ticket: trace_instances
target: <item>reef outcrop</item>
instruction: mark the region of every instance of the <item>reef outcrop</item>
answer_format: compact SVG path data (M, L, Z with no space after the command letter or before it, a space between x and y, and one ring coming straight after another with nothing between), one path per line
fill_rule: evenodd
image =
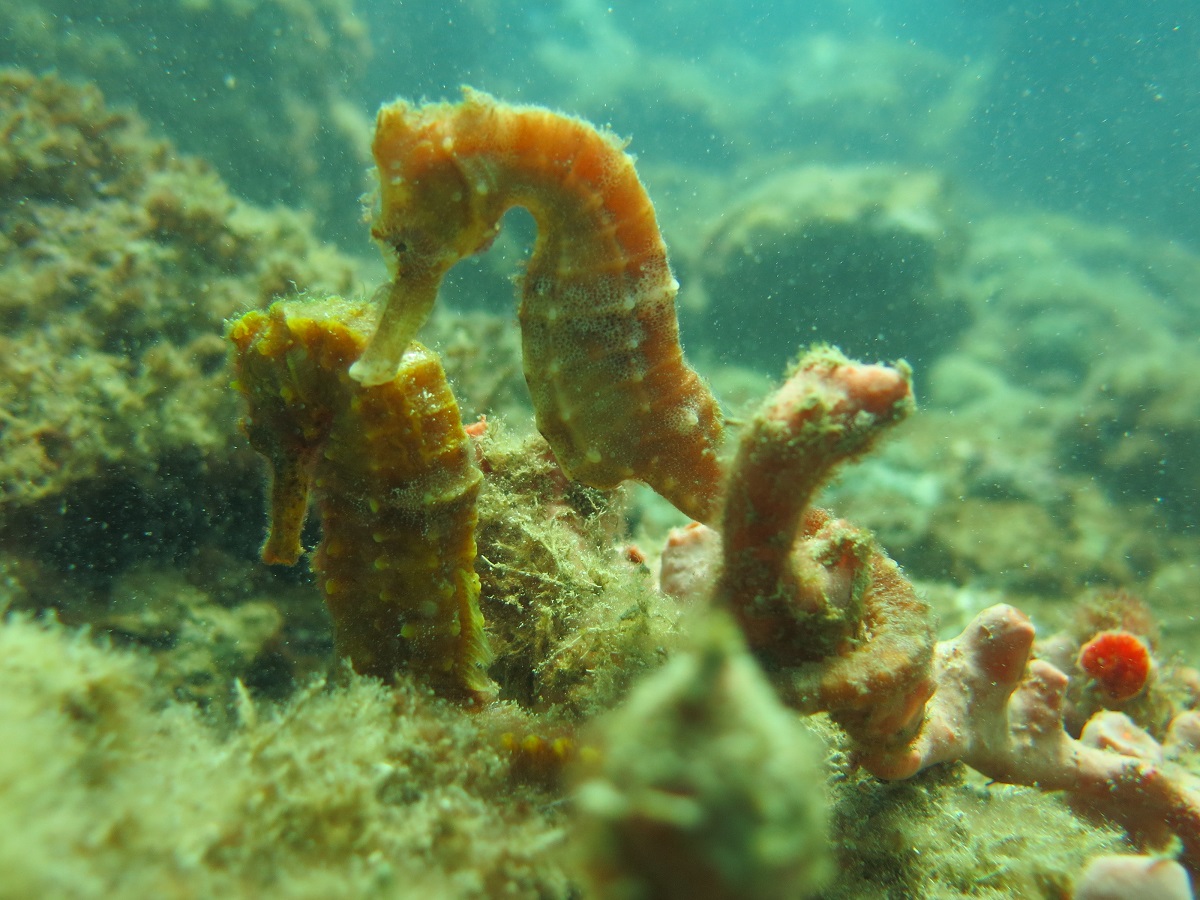
M355 278L351 260L317 244L297 213L263 211L235 199L209 166L150 136L138 117L109 109L97 89L18 70L0 70L0 208L5 222L0 244L0 391L0 509L10 514L44 500L48 506L62 502L73 487L121 478L148 484L185 458L205 456L225 466L238 406L227 390L226 346L218 336L223 319L297 289L349 290Z

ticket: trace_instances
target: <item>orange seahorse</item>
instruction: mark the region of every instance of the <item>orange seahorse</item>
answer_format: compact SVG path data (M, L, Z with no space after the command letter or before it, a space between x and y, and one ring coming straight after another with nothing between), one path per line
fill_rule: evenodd
M323 535L312 564L333 623L337 653L349 657L356 671L388 679L405 667L446 695L479 703L494 697L496 689L484 670L490 656L478 606L479 580L474 570L476 499L483 479L438 358L419 344L409 345L390 381L366 388L348 377L348 368L361 353L370 329L370 310L365 304L330 298L277 302L267 311L251 311L230 325L229 336L235 346L236 382L249 407L242 425L252 445L271 466L271 523L261 555L266 563L294 564L302 554L300 539L311 487L319 503Z
M525 373L541 431L569 476L599 488L612 488L627 478L642 480L694 519L715 521L723 478L719 456L723 427L718 405L706 385L682 358L674 301L677 289L650 200L619 140L581 120L535 107L509 106L468 88L461 103L412 106L402 100L380 109L373 147L380 183L380 207L371 232L391 258L392 274L379 327L350 375L367 386L390 380L405 348L429 315L444 275L456 262L491 245L503 214L514 205L530 210L539 234L521 285L520 318Z

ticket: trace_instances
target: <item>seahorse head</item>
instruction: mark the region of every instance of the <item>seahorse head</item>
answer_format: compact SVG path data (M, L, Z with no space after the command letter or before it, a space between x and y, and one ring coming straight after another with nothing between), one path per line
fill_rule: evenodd
M380 206L372 226L372 235L392 258L398 279L440 278L456 261L485 249L497 235L499 214L488 184L470 168L462 152L464 136L460 121L462 107L445 104L412 105L399 100L380 109L373 149L380 181Z

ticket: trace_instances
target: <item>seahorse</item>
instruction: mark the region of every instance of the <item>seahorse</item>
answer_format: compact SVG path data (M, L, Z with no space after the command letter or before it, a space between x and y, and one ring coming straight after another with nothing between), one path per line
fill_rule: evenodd
M376 332L350 374L364 386L389 381L403 352L430 313L444 275L458 260L489 247L508 208L521 205L533 215L539 231L520 285L519 313L525 374L539 427L568 476L604 490L629 479L642 480L692 518L713 522L719 510L723 424L718 404L701 378L684 362L674 304L677 289L652 204L621 141L580 119L536 107L506 105L485 94L465 88L463 101L415 106L401 100L380 109L372 150L378 169L380 201L371 233L390 258L392 279L383 289L383 309Z
M482 479L438 357L416 342L409 344L389 382L367 388L348 377L348 367L362 353L372 320L367 305L335 297L278 302L265 311L251 311L230 325L229 336L235 346L236 384L249 406L242 425L252 445L271 465L270 531L261 552L265 563L293 565L303 554L300 539L311 489L318 501L323 534L312 564L333 623L336 650L360 672L390 680L398 669L409 669L445 695L473 702L491 700L497 690L484 670L490 656L478 604L479 580L474 570L476 502Z

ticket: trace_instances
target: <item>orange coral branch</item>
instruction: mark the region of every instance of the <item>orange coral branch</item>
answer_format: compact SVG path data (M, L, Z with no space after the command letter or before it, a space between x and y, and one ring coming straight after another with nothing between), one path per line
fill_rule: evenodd
M238 387L249 403L244 425L253 447L266 457L272 468L271 529L262 553L265 562L292 564L301 556L300 535L311 485L319 502L323 533L313 564L334 625L338 653L349 657L357 671L389 679L402 666L416 670L443 693L476 699L492 696L494 687L482 669L489 657L478 605L479 581L474 571L476 500L482 479L438 358L417 343L408 347L392 380L368 388L355 383L346 373L366 344L367 310L360 305L331 299L274 304L267 312L249 312L229 328L236 349Z
M514 206L527 207L538 224L538 238L521 286L520 316L525 372L541 431L570 477L607 489L628 478L641 479L693 518L711 521L716 513L722 476L717 456L722 440L721 416L712 393L683 359L674 305L677 289L650 200L620 142L581 120L539 108L508 106L468 89L462 103L415 106L399 101L380 110L373 148L380 180L381 206L371 232L391 257L393 271L379 328L350 375L367 386L389 380L405 347L428 316L445 273L458 261L489 246L505 211Z

